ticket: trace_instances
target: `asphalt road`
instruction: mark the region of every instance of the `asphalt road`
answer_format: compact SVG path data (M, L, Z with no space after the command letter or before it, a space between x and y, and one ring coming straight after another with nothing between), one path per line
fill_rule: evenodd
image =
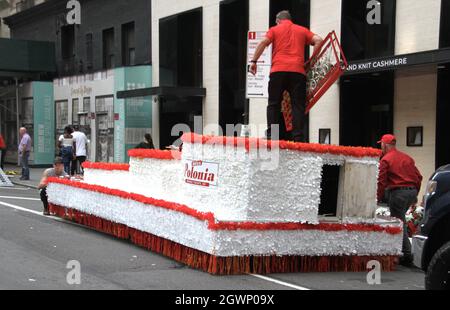
M381 274L381 285L367 285L367 273L339 273L277 274L263 277L252 275L218 277L188 268L162 256L144 250L129 243L56 218L42 216L42 207L37 190L20 187L0 188L0 289L39 290L101 290L120 289L171 290L298 290L306 289L317 290L424 290L424 275L420 270L401 267L395 272ZM81 284L69 285L67 281L67 274L72 270L67 268L67 263L74 260L79 261L81 269Z

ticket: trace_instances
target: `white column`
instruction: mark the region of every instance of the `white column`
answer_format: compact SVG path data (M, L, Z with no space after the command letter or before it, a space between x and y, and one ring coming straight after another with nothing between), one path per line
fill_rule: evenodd
M267 126L267 118L266 113L267 109L268 99L250 99L249 114L249 123L252 129L250 134L254 137L264 137ZM269 28L270 0L249 0L249 11L250 15L249 22L249 30L254 31L267 31Z
M400 150L407 153L412 156L424 178L422 185L422 192L419 197L423 195L428 179L435 170L436 132L437 69L432 67L423 68L397 71L395 82L394 121L394 132L397 138L397 145ZM423 147L407 147L407 127L423 127L424 127Z
M396 46L395 50L396 55L439 49L440 20L441 14L441 0L414 1L408 0L397 0L396 5Z
M339 133L340 95L339 82L335 83L313 108L310 113L310 142L315 143L319 143L319 128L331 128L331 143L339 145ZM341 0L311 0L311 31L319 35L323 38L331 31L335 30L339 39L341 35Z

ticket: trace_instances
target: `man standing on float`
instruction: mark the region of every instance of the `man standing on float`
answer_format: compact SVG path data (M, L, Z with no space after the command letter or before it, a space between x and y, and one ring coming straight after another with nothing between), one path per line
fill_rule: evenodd
M306 97L305 47L308 45L314 46L314 52L319 48L323 40L306 28L300 26L293 23L289 11L282 11L276 15L277 26L270 28L264 40L260 42L256 49L254 57L251 61L250 71L254 76L257 72L257 62L267 46L273 44L272 61L272 66L270 75L269 90L269 104L267 110L267 120L268 124L267 137L270 140L274 135L273 130L279 130L280 123L281 105L283 92L286 90L290 93L292 106L293 126L292 134L294 142L307 142L304 130L306 117L305 113Z

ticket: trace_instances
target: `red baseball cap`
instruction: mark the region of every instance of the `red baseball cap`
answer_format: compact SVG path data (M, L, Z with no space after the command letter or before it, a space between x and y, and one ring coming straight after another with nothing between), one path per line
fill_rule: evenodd
M378 141L378 144L384 143L386 144L390 144L388 145L394 144L397 140L395 136L390 134L387 134L382 137L381 141Z

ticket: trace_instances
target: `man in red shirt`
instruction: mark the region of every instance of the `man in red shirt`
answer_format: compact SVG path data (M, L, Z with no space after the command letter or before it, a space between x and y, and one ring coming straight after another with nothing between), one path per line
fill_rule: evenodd
M283 11L277 14L276 20L277 26L270 28L264 40L260 42L251 61L250 71L254 76L257 71L257 66L258 60L264 51L266 47L272 44L273 48L272 55L272 65L269 86L269 104L267 110L267 119L268 125L267 138L276 137L272 131L278 129L279 134L282 96L286 89L290 94L291 98L293 122L293 129L292 134L294 142L306 142L306 137L304 132L306 120L305 112L306 96L306 74L304 66L305 62L305 46L311 45L318 49L323 40L306 28L297 25L293 23L289 11Z
M408 237L405 216L408 210L413 204L417 203L417 195L421 188L422 176L417 168L413 159L408 155L397 150L396 145L396 138L392 135L386 135L377 143L381 144L383 155L380 163L378 185L378 202L387 201L391 212L391 216L401 219L405 223L404 227L403 250L403 257L400 263L409 267L412 263L411 244Z
M0 132L0 167L3 171L4 167L4 160L6 153L6 144Z

